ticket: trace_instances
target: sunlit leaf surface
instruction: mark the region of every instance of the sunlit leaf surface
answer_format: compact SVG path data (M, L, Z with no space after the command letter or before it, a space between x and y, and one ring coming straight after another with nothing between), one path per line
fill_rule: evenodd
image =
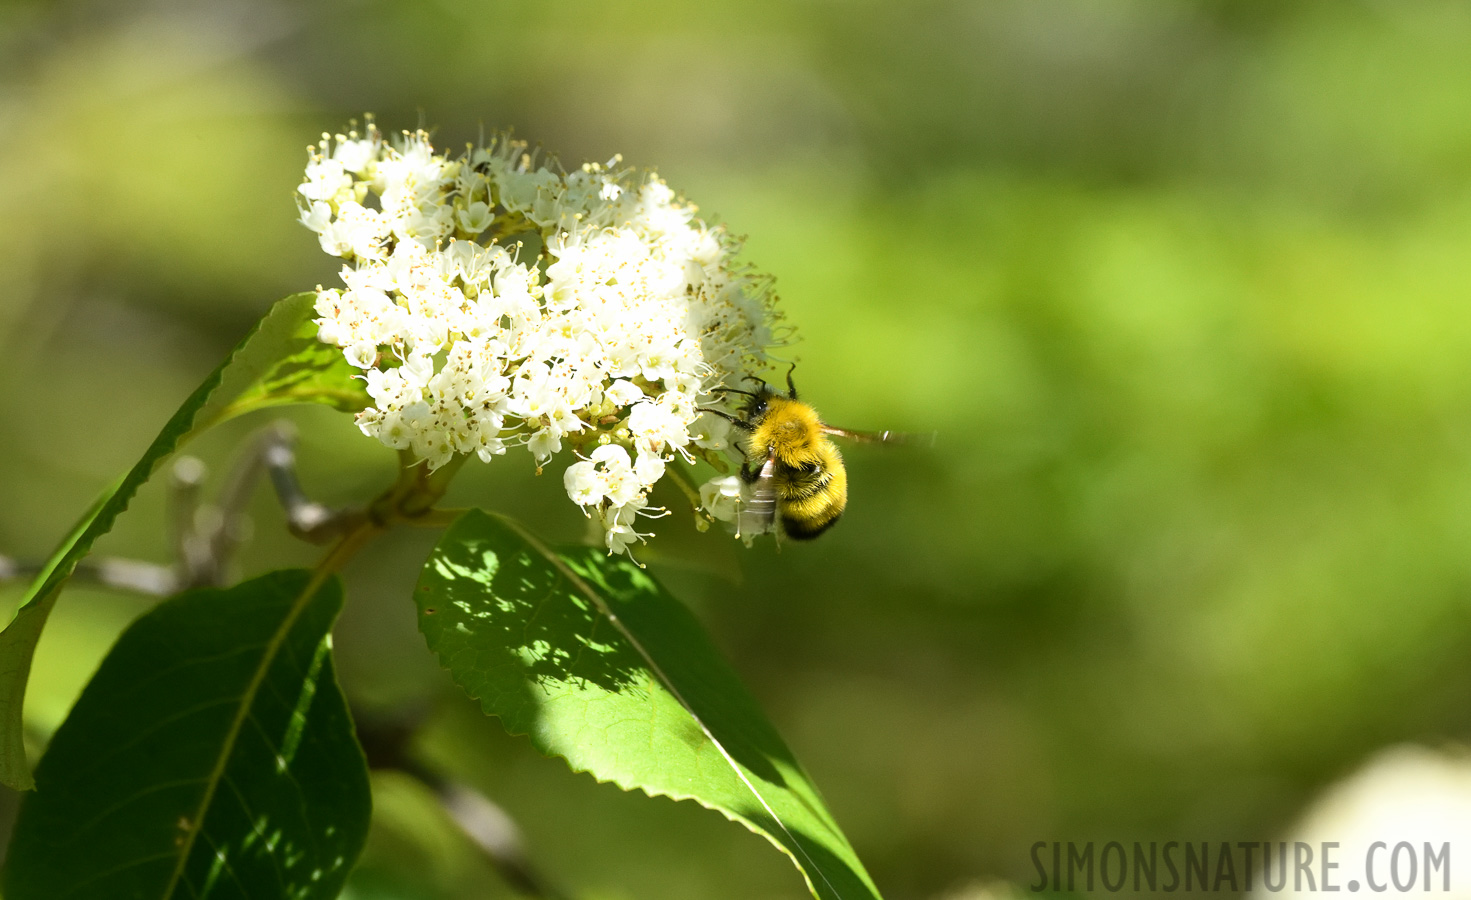
M767 837L795 861L818 898L877 898L877 891L805 773L694 617L647 574L628 561L590 548L553 553L498 518L471 510L446 533L423 570L416 595L420 626L432 650L458 683L513 733L528 735L541 752L565 757L572 768L628 789L699 802Z
M370 401L359 373L346 362L341 350L318 340L314 315L315 293L298 293L281 301L261 323L253 336L232 356L220 379L220 386L196 418L198 431L225 419L257 409L299 403L324 404L343 411L362 410Z
M199 431L225 419L258 408L301 402L325 403L342 408L352 407L359 382L352 381L339 353L321 354L311 333L314 295L304 292L282 299L180 407L131 470L99 499L58 548L23 599L13 620L0 635L0 783L22 790L32 786L22 738L22 705L35 647L61 587L97 539L107 533L142 484L178 446Z
M52 741L36 772L37 790L24 799L2 884L9 900L81 898L173 898L329 900L336 897L365 839L371 806L366 766L333 671L329 633L342 602L337 580L315 581L309 571L289 570L267 575L226 590L199 589L167 601L135 622L119 640Z

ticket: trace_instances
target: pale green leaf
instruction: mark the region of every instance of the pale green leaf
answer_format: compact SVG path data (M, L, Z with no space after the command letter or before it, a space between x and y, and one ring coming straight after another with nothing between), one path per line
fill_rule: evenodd
M540 752L565 757L572 768L628 789L700 802L766 837L796 862L815 896L828 900L877 900L877 891L808 777L694 617L645 572L626 559L588 548L552 553L517 528L480 511L470 511L448 530L425 566L416 593L421 632L455 681L513 733L528 735Z

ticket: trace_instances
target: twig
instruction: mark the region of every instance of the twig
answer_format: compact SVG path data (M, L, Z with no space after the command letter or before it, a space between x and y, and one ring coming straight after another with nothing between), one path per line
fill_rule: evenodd
M216 503L203 502L203 489L209 472L203 461L191 456L181 456L171 467L167 506L169 535L175 562L170 566L123 558L97 557L79 562L73 577L110 588L153 596L167 596L189 587L223 585L228 579L230 566L251 530L247 507L263 472L268 474L292 534L313 543L326 543L356 528L365 518L364 510L335 511L306 497L296 477L294 451L295 432L289 422L277 421L255 433L232 468ZM0 584L35 577L43 566L24 562L0 555ZM422 517L442 523L445 517L431 515Z
M313 543L323 543L353 527L362 517L361 512L350 510L334 510L307 497L301 487L296 472L294 449L295 433L289 423L278 422L264 433L258 458L265 467L276 495L287 517L288 528L293 535Z
M214 579L210 572L213 557L208 542L199 540L200 519L202 511L202 488L208 473L203 461L191 456L183 456L176 461L170 471L168 514L168 525L175 556L178 580L187 584L211 583Z
M333 510L306 497L296 475L294 450L295 430L287 421L277 421L260 430L247 443L246 448L233 466L215 504L201 504L198 494L206 473L203 463L192 457L182 457L173 467L175 543L182 583L191 586L224 584L230 564L250 533L250 520L246 510L263 473L267 474L286 516L288 529L293 535L313 543L324 544L347 532L363 520L360 513Z
M168 596L178 591L180 586L178 574L169 567L136 560L112 557L98 557L80 562L73 573L73 578L110 588L159 597ZM44 565L20 562L0 554L0 584L31 580L43 570Z
M551 886L529 860L517 824L502 808L476 789L415 758L410 751L410 745L422 717L420 713L395 721L387 721L354 709L354 717L359 739L371 768L399 771L420 782L433 793L447 816L480 851L511 888L521 895L540 900L564 900L565 895Z

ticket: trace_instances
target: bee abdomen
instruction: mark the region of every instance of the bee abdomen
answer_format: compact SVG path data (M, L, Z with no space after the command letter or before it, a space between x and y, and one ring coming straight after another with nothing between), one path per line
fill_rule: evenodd
M827 489L834 476L830 468L811 475L804 473L800 470L789 470L778 476L778 492L783 500L799 502L820 494Z
M809 483L811 489L785 497L780 504L780 510L784 532L793 539L804 540L815 538L836 523L846 507L847 497L847 483L846 474L839 463L825 470L821 477Z
M808 517L794 517L783 514L782 521L784 531L788 537L798 540L808 540L817 537L837 522L842 512L841 508L830 507L822 516Z

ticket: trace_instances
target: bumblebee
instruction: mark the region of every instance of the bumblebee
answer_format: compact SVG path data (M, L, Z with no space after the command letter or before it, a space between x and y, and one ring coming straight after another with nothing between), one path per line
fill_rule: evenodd
M840 452L827 436L833 435L864 442L886 442L900 437L892 432L857 432L825 425L813 407L799 399L789 371L787 378L788 393L784 396L764 384L755 393L720 387L716 392L744 394L749 399L740 417L717 410L703 410L723 417L745 434L740 477L748 487L737 524L738 535L770 531L778 517L785 535L803 541L817 537L837 522L847 506L847 475Z

